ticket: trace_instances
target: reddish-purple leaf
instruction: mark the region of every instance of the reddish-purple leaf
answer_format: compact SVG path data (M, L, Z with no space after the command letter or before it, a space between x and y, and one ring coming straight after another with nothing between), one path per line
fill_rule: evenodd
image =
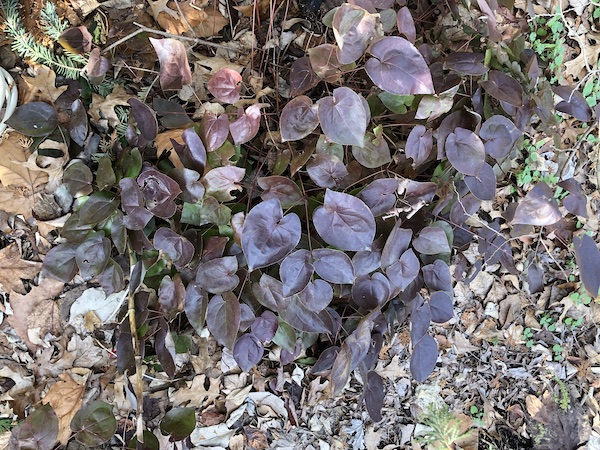
M143 195L146 207L151 213L158 217L167 219L173 216L177 208L174 199L182 192L177 182L153 167L144 164L142 171L138 177L137 182Z
M125 286L123 268L112 259L110 259L102 272L96 278L107 296L123 290Z
M405 290L415 279L419 273L420 267L419 261L412 249L407 249L397 261L386 268L385 272L390 281L401 291Z
M479 132L479 136L485 140L485 152L496 159L501 159L509 155L514 145L522 134L515 126L511 120L501 115L494 115L484 122Z
M69 134L72 140L82 147L88 134L89 128L87 113L85 108L81 99L75 99L71 105L71 114L68 126Z
M171 170L168 175L179 184L182 193L180 198L187 203L195 203L204 197L205 191L204 185L200 182L200 175L197 171L189 169L176 169Z
M52 450L58 437L59 431L59 423L57 415L49 404L45 404L38 407L17 427L13 429L6 448L40 450Z
M520 201L515 212L512 222L514 224L541 226L551 225L559 221L562 217L556 200L550 187L544 182L540 182Z
M454 314L452 302L452 298L447 291L436 291L431 293L429 302L431 313L431 321L437 323L443 323L453 318Z
M313 214L313 222L318 234L329 244L341 250L351 251L370 250L374 238L376 229L374 217L370 210L360 199L348 194L333 191L326 189L324 205L316 209Z
M58 43L71 53L81 54L91 52L93 37L85 26L80 26L78 27L69 28L62 32L58 39Z
M336 187L339 182L349 175L349 173L346 167L338 157L327 153L319 153L307 163L306 168L309 176L319 187L328 188Z
M232 349L239 329L241 317L241 310L240 305L235 295L230 292L226 292L223 296L219 295L214 296L209 302L207 312L206 321L210 332L220 344L227 348Z
M564 101L559 102L555 107L557 111L569 114L581 121L588 122L592 117L592 112L584 96L579 91L567 86L556 86L552 88L555 94L561 97Z
M226 166L214 168L207 172L202 179L202 181L206 189L206 195L213 197L221 202L227 202L234 199L230 192L234 190L242 190L241 186L237 183L241 182L245 174L245 169L233 166Z
M523 89L520 83L514 78L502 72L495 70L491 70L488 75L488 80L481 82L481 85L488 94L496 99L514 106L519 107L523 105Z
M377 14L371 14L362 8L348 3L343 3L335 12L333 17L332 26L335 38L339 48L338 57L340 64L349 64L354 62L363 55L370 41L375 34L375 29L379 22Z
M131 98L127 101L131 107L131 111L136 121L137 126L141 133L141 134L146 140L151 141L155 138L158 132L158 122L156 118L156 113L147 105L135 98Z
M169 378L173 378L177 370L175 362L175 350L173 342L170 338L170 332L168 323L161 315L158 320L158 324L159 326L155 338L155 350L159 361L163 369Z
M103 233L99 232L94 234L86 239L83 243L78 246L75 254L75 258L80 274L86 281L99 274L103 271L107 264L111 253L111 244L109 239L103 236Z
M295 295L282 299L279 305L279 317L285 322L297 330L300 331L315 333L330 333L329 328L320 316L319 312L314 311L312 308L304 304L296 293Z
M344 342L339 353L334 362L330 375L332 386L333 395L337 395L342 391L348 380L351 373L365 357L371 345L371 332L373 324L371 320L363 320L356 329Z
M300 240L301 230L300 220L296 214L292 213L284 217L281 206L277 200L273 199L257 204L246 216L242 233L242 248L247 261L249 270L268 266L281 260L294 249Z
M311 262L311 256L309 251L303 249L294 252L285 257L280 265L279 272L283 285L283 295L287 297L302 291L306 287L312 276L314 268Z
M303 139L315 130L319 123L319 119L317 113L317 105L314 105L310 98L304 95L295 98L286 104L281 113L280 120L280 130L282 141L291 141Z
M213 114L206 113L203 117L200 126L200 135L205 145L208 152L211 152L221 147L226 140L229 134L229 121L226 114L222 114L218 117Z
M355 303L360 307L370 310L382 305L388 300L391 291L389 281L383 274L376 272L372 276L366 275L357 278L352 288L352 297Z
M431 291L445 291L451 293L453 292L452 285L452 277L448 265L438 258L433 264L430 264L422 268L424 281Z
M431 74L427 65L421 54L414 45L404 38L387 36L379 40L372 45L370 52L375 57L368 60L365 65L365 70L373 82L380 88L390 93L399 95L434 94L434 89Z
M429 255L444 254L450 252L450 248L446 234L442 228L436 227L424 227L421 231L416 239L413 240L413 246L415 250L422 254Z
M301 57L294 61L291 67L289 80L291 91L289 95L293 97L302 94L318 84L320 80L312 68L309 57Z
M209 91L219 102L226 103L235 103L240 99L240 95L242 78L240 74L236 71L228 68L223 67L213 74L207 85Z
M489 69L483 64L485 55L482 53L460 52L452 52L444 61L444 67L449 70L465 75L478 76L485 74Z
M322 44L308 49L308 53L312 70L316 76L328 82L332 83L338 80L342 72L339 70L340 64L337 53L338 51L338 47L332 44Z
M248 305L243 302L240 306L241 315L240 324L240 332L243 332L250 328L256 318L252 308Z
M77 244L68 244L59 244L49 250L44 259L42 270L42 274L45 276L50 276L65 283L69 282L74 278L78 271L78 269L75 256L78 246Z
M416 125L411 131L407 139L405 153L407 157L413 159L412 167L418 167L428 160L432 152L433 144L432 131L431 129L427 129L422 125Z
M130 178L124 178L120 180L119 185L121 189L121 204L126 214L127 215L123 218L124 226L131 230L142 230L154 215L145 208L144 198L138 185L134 179Z
M381 257L381 251L360 251L355 253L352 259L352 263L354 268L355 274L357 277L369 274L380 267Z
M195 250L193 244L188 239L183 236L181 236L169 228L167 227L161 227L156 232L154 236L154 245L156 249L161 251L170 257L177 269L181 270L192 260Z
M373 422L378 422L382 420L381 410L384 404L385 392L382 378L376 371L369 371L367 375L367 381L364 394L365 404L370 417Z
M595 241L588 234L582 234L581 237L573 237L573 243L577 264L579 268L581 281L586 289L593 298L598 297L600 288L600 252Z
M264 352L264 348L258 338L251 334L244 334L237 339L233 348L233 356L236 361L242 370L247 372L254 366L259 363L262 358Z
M416 38L416 30L414 21L409 9L405 6L398 10L397 17L397 26L399 34L403 34L407 38L410 43L414 44Z
M91 52L85 70L87 75L92 82L97 85L103 81L105 75L109 69L111 65L110 59L100 56L100 52L99 48L94 48Z
M582 188L580 183L573 178L560 181L557 185L570 192L563 200L563 204L570 213L583 217L588 217L586 208L587 202L587 198Z
M300 189L297 184L293 182L290 178L282 176L269 176L267 177L261 177L257 179L257 184L264 190L261 194L261 197L264 201L272 199L278 199L282 207L286 209L304 203L304 197Z
M196 281L202 289L214 294L222 294L227 291L233 291L237 286L239 282L239 278L236 274L238 267L238 262L236 256L227 256L220 258L216 258L199 265L196 276Z
M283 308L281 307L284 297L282 283L278 280L266 274L262 274L259 283L252 283L252 292L256 299L260 304L273 311L278 311Z
M197 333L200 333L204 325L206 318L208 304L209 300L207 292L202 289L197 283L191 281L186 288L185 297L184 310L190 324L193 326Z
M181 135L186 145L181 145L176 142L172 142L176 151L182 163L186 168L194 170L201 175L203 174L206 163L207 154L203 143L193 127L185 130Z
M352 284L354 281L354 271L351 260L346 253L337 250L322 248L324 249L314 249L312 253L314 269L321 278L335 284Z
M278 327L278 321L277 316L273 312L269 311L264 311L260 316L256 318L251 326L251 333L259 339L263 343L269 343L274 337L277 331Z
M263 104L254 104L246 108L245 113L241 107L238 111L238 119L229 124L229 129L232 137L233 137L235 145L241 145L253 139L257 133L260 125L260 120L261 114L260 110Z
M452 206L450 213L450 218L451 222L457 225L462 225L471 217L476 213L479 208L481 204L481 200L476 197L471 193L469 193L457 199L455 203Z
M175 89L180 89L185 85L190 84L192 79L186 51L185 47L181 41L169 38L165 39L157 39L149 37L149 39L157 54L160 66L159 79L162 90Z
M453 133L449 134L446 140L445 147L446 155L452 166L465 175L477 175L481 169L485 162L485 151L484 144L476 134L469 130L461 128L456 128Z
M185 296L185 288L180 276L176 276L172 279L169 275L165 275L161 281L158 292L158 301L160 306L160 310L164 313L165 317L169 320L173 319L182 309Z
M26 136L37 137L47 136L55 130L58 124L58 114L54 107L44 102L36 101L27 103L16 108L11 116L6 122L12 128Z
M359 146L363 145L365 135L368 121L368 117L362 97L355 93L352 89L345 87L335 88L332 96L328 96L318 100L318 115L321 125L323 131L329 140L341 145L355 145Z
M438 355L437 343L434 338L427 334L414 344L411 356L410 367L411 373L414 379L418 382L422 382L426 380L428 376L432 373L435 367Z
M478 174L474 176L470 176L466 175L464 178L464 182L472 193L478 198L483 201L490 201L495 199L496 189L496 177L492 167L488 164L484 163Z
M391 210L396 205L396 194L398 187L398 179L392 178L381 178L373 181L356 196L363 201L369 208L374 216L379 216Z
M381 255L381 266L384 270L399 260L401 256L409 247L413 234L411 229L401 228L402 221L398 219L388 236Z
M312 311L315 312L319 312L328 307L333 298L333 289L330 284L325 281L317 279L313 282L309 282L305 288L300 292L296 296L302 304Z

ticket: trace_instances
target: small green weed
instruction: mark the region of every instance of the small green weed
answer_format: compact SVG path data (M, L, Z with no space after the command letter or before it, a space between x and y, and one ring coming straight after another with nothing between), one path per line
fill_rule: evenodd
M553 174L545 172L540 170L539 157L540 159L538 152L545 142L546 141L539 141L535 143L528 139L524 139L521 145L521 151L525 159L520 169L516 174L516 180L519 187L543 181L552 186L558 182L558 177Z
M12 419L8 418L0 418L0 433L9 431L17 425Z
M461 420L454 414L450 412L447 404L441 407L431 404L422 419L422 423L430 428L421 435L417 437L417 441L426 445L428 449L437 450L452 448L453 443L468 436L470 431L461 434Z
M522 339L526 342L526 347L529 348L533 347L534 343L533 336L533 332L530 327L526 327L523 331Z
M560 12L557 10L556 14L550 18L546 17L538 16L530 23L530 29L529 40L534 51L539 56L541 60L547 63L547 67L550 73L550 83L554 84L558 82L562 76L562 66L565 54L565 31Z

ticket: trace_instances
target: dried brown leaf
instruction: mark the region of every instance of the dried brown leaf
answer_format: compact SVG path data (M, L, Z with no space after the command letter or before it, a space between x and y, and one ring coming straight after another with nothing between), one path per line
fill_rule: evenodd
M8 321L18 335L27 345L33 351L38 343L33 343L30 337L30 330L36 333L31 337L44 336L48 333L55 335L59 335L62 331L62 326L60 320L58 307L52 299L60 294L64 286L63 283L53 279L45 278L39 286L35 286L28 294L22 295L15 292L10 292L10 302L13 313L7 317Z
M57 88L55 85L56 75L50 68L42 65L34 66L35 77L22 76L29 91L22 97L22 104L28 103L34 101L55 102L61 94L65 92L68 88L68 86L61 86Z
M105 98L97 94L92 94L92 102L88 111L93 123L105 128L108 126L114 127L120 123L117 115L114 109L115 106L130 106L128 102L127 102L132 96L126 93L125 88L119 85L115 85L114 91Z
M5 292L13 291L22 294L26 294L22 279L32 279L40 272L42 263L38 262L29 261L21 259L21 253L17 244L13 244L0 250L0 284Z
M82 397L85 389L85 384L80 384L73 380L67 372L63 372L60 376L61 380L51 386L46 396L42 399L42 403L51 405L59 420L59 434L58 439L62 445L66 445L71 434L70 423L74 416L81 407L83 401Z

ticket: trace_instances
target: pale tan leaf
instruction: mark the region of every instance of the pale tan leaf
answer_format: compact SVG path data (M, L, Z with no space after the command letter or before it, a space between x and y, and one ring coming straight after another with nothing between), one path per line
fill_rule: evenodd
M119 85L115 85L114 91L105 98L97 94L92 94L92 102L88 111L93 123L105 128L108 126L114 127L120 123L117 115L114 110L115 106L131 106L126 102L133 96L126 93L125 88Z
M33 279L40 271L43 263L31 261L21 259L21 253L17 244L13 244L0 250L0 284L5 292L13 291L22 294L26 294L22 279Z
M57 87L55 85L56 73L46 66L40 65L34 66L35 77L22 76L28 88L28 92L22 97L22 102L23 104L35 101L41 101L54 103L62 93L63 93L68 89L68 85Z
M207 15L206 19L199 24L193 28L195 36L202 38L207 37L216 36L225 26L229 24L229 21L217 10L213 8L209 8L205 11Z
M202 374L197 376L185 387L179 388L175 393L172 398L173 405L176 406L184 405L189 403L195 407L203 409L212 404L220 396L221 384L220 378L209 378L209 389L205 388L206 375Z
M46 331L55 335L59 335L62 331L62 326L59 317L59 312L58 307L52 299L60 294L63 290L64 284L54 279L46 278L37 286L33 287L31 291L24 296L15 292L10 292L10 304L13 311L12 315L7 316L8 321L18 335L26 344L30 350L36 350L36 345L29 338L29 328L41 329L38 335L45 335Z
M158 134L155 139L155 144L157 152L157 159L166 151L170 151L169 159L173 163L176 168L184 168L184 167L180 160L178 155L174 149L171 139L173 139L177 142L182 145L184 144L183 138L181 137L184 129L171 129Z
M59 420L59 432L58 439L62 445L66 445L71 434L70 422L82 405L85 384L80 384L73 380L66 371L60 375L61 380L51 386L46 396L42 399L42 403L51 405Z
M527 395L526 400L526 405L527 411L530 415L531 417L535 417L540 411L543 407L542 401L540 399L533 395Z
M33 193L38 191L41 186L47 182L48 178L47 174L39 171L32 171L22 165L29 159L29 144L28 140L18 133L11 133L0 145L0 182L5 187L13 187L21 189L25 189Z

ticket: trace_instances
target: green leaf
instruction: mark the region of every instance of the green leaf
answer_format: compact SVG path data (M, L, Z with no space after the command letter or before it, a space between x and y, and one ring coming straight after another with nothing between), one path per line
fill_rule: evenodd
M116 176L112 167L112 162L109 156L104 156L97 161L99 165L96 174L96 179L98 186L99 190L104 190L113 186L116 182Z
M58 126L58 115L54 108L49 104L42 102L30 102L15 109L10 119L6 121L7 124L24 135L33 137L37 137L49 135Z
M187 438L193 431L196 425L196 421L195 410L192 408L174 408L166 413L160 424L160 428L163 435L170 435L171 441L178 441Z
M74 161L65 171L63 177L63 183L71 195L77 197L90 194L93 190L92 186L93 176L91 171L87 165L80 161Z
M119 198L115 197L112 193L101 191L103 192L96 192L89 197L89 198L79 211L80 225L95 224L102 221L110 216L117 208L119 204Z
M88 447L99 446L111 439L115 433L117 428L117 422L113 414L111 405L101 401L96 401L86 405L76 413L71 423L71 428L75 435L75 439L80 443Z
M121 165L123 173L123 177L128 178L134 178L138 176L141 170L143 161L139 149L135 148L129 153L124 153L121 160Z

